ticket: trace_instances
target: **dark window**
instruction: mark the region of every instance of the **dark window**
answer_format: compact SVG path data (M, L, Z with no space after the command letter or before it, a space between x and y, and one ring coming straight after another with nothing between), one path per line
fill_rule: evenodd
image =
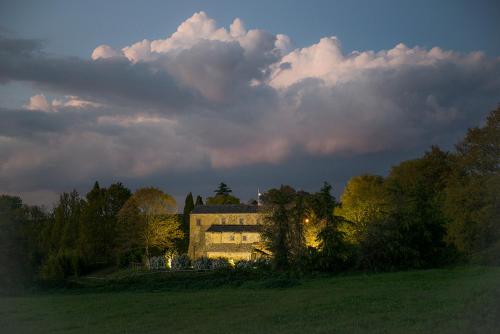
M239 218L239 224L242 225L244 224L244 218Z
M226 218L221 218L221 224L226 224Z
M201 219L199 218L196 219L196 224L197 226L201 226Z
M242 240L245 241L247 241L247 236L242 236Z

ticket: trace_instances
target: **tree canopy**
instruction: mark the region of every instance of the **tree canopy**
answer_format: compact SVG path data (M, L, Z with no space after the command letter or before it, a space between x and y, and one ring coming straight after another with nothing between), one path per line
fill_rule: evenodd
M214 205L235 204L240 204L240 199L230 194L232 191L225 183L221 182L218 187L214 192L215 196L207 198L207 205Z
M128 251L140 248L144 250L145 257L148 260L153 248L165 250L173 249L175 245L175 240L181 239L184 235L181 229L181 225L176 213L176 203L174 198L156 188L140 188L130 197L118 213L118 217L120 240L120 245L123 251Z

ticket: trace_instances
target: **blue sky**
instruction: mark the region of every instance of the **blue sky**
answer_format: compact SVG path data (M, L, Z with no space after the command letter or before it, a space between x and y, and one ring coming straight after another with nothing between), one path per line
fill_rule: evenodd
M19 194L31 202L50 204L59 192L75 188L85 193L96 179L105 184L120 180L133 188L156 185L180 199L189 191L208 196L219 181L226 181L243 200L254 197L257 186L264 189L285 183L313 191L324 181L333 183L337 196L349 178L360 173L386 174L396 162L421 155L432 143L448 149L500 101L500 2L484 1L25 1L1 1L0 9L0 87L0 192ZM182 23L187 27L181 35L171 36Z
M340 38L346 51L371 49L376 50L389 48L400 42L413 46L418 45L427 47L440 46L446 49L465 51L482 50L493 56L500 54L500 3L494 0L470 1L452 0L430 1L389 0L381 1L297 1L285 0L263 1L119 1L57 1L2 1L0 16L1 25L24 37L39 38L47 41L47 50L60 54L87 56L96 45L104 43L119 47L144 38L154 39L166 36L174 32L178 24L196 12L203 10L220 24L226 27L236 17L242 18L249 27L257 27L275 33L285 33L291 37L297 46L304 46L315 42L321 37L334 35Z

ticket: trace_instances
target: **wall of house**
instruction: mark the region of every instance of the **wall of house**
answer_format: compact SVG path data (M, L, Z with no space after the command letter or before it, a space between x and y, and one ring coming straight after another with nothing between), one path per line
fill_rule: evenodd
M226 214L190 214L190 237L188 255L193 259L207 255L205 247L206 242L205 238L206 230L212 225L221 225L224 217L226 225L237 225L241 223L244 225L255 225L260 224L261 214L257 213Z
M249 252L207 252L207 257L212 258L219 258L221 257L230 259L234 261L243 260L251 260L251 253Z
M232 243L236 244L243 243L252 243L260 241L260 234L256 232L206 232L205 237L205 241L207 245L213 243Z

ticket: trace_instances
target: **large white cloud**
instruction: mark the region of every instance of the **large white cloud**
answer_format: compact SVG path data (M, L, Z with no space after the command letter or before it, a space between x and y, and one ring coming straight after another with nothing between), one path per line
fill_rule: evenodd
M102 44L91 53L91 59L48 58L32 52L34 43L19 43L32 49L14 54L21 47L0 49L0 79L30 81L46 94L61 96L50 101L42 94L32 96L24 107L30 111L4 111L4 123L0 127L0 172L3 177L0 188L10 192L17 186L43 192L51 183L108 176L141 178L167 171L225 169L256 164L279 164L296 155L323 156L345 154L351 155L412 149L433 144L448 144L455 141L470 126L475 125L500 98L500 61L477 52L466 54L434 48L408 47L401 43L389 50L344 53L337 37L323 37L315 45L294 49L290 37L257 29L247 29L241 19L235 19L229 28L220 27L203 12L198 12L181 24L173 34L163 39L138 41L118 50Z

